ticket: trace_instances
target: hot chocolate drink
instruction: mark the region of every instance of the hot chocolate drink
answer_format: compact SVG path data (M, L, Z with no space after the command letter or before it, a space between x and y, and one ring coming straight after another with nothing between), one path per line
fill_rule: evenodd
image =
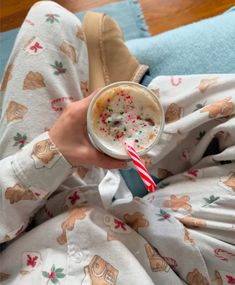
M130 159L125 148L125 143L131 144L136 150L139 155L145 154L153 145L158 139L162 131L164 120L163 110L155 94L146 88L136 83L128 82L118 82L110 85L102 89L94 98L90 105L88 112L88 131L91 139L96 147L105 153L116 158L123 159Z

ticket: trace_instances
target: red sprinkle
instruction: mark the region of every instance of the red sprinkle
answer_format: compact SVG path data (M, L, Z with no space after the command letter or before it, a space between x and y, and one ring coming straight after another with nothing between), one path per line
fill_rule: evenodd
M124 132L122 132L114 137L117 139L120 139L122 136L123 138Z

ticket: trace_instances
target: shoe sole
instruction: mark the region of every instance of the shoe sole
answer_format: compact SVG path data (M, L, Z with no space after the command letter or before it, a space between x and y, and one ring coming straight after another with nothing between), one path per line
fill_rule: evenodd
M87 12L84 17L83 24L83 28L85 35L86 39L89 58L89 92L92 92L97 89L104 87L107 83L104 77L104 72L103 68L104 64L102 60L103 57L102 52L102 31L103 21L105 14L99 14L91 12Z

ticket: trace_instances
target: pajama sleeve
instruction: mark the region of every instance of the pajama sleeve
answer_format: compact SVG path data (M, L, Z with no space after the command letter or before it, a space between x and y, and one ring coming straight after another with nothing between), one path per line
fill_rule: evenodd
M14 155L5 158L0 161L0 187L1 191L0 210L0 241L4 242L14 238L22 232L26 227L30 219L39 208L43 206L44 202L48 196L52 194L58 187L72 172L72 168L50 139L47 132L40 135Z

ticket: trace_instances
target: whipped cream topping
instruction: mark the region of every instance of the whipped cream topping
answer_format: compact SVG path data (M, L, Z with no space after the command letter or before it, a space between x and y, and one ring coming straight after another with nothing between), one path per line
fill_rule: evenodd
M104 147L117 154L126 155L126 150L124 144L127 142L135 148L137 152L141 152L145 150L156 140L163 115L159 105L148 92L137 86L130 86L123 84L123 85L106 90L103 94L98 97L92 109L92 126L93 130L100 142Z

